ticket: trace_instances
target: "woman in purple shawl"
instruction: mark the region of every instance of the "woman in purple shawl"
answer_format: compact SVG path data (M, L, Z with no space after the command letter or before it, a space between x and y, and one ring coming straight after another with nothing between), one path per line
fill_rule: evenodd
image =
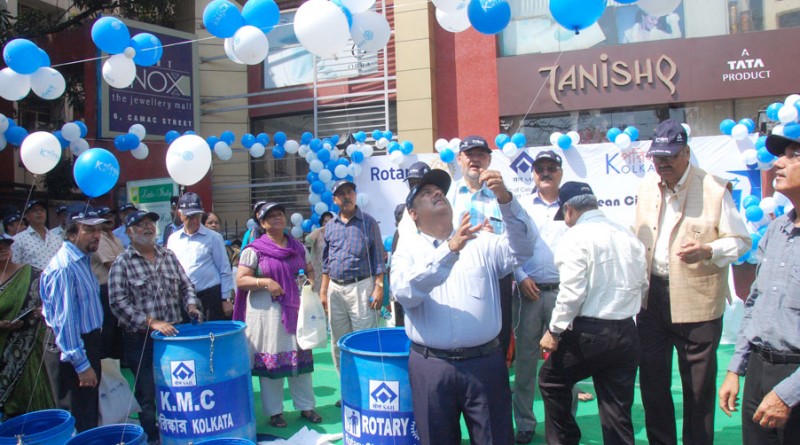
M258 211L259 236L242 251L236 280L238 289L233 319L245 321L247 325L246 333L253 357L253 374L260 376L261 397L264 414L270 417L270 424L275 427L286 427L283 411L284 377L288 380L289 387L295 409L301 410L301 417L318 424L322 419L315 410L315 399L311 374L313 367L312 352L300 349L296 340L296 330L300 300L300 294L296 280L300 268L308 272L309 279L313 279L313 272L305 257L305 249L301 243L285 235L286 219L284 206L277 203L266 203Z

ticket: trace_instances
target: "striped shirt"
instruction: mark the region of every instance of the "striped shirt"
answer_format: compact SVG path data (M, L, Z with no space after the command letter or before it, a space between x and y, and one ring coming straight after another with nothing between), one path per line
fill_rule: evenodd
M447 197L453 208L454 227L457 229L461 224L461 219L463 214L468 212L470 216L470 224L473 226L484 222L488 217L490 223L494 229L494 233L500 235L505 232L505 226L503 222L502 215L494 193L484 185L481 189L474 193L470 192L469 188L463 178L456 181L450 188Z
M333 280L349 280L357 278L363 278L384 273L384 249L378 224L372 216L356 208L356 214L346 223L341 220L339 215L329 221L326 225L324 238L326 243L323 253L323 274L328 274Z
M98 281L92 272L90 264L90 257L66 240L40 276L40 294L43 304L43 314L47 324L54 331L56 344L61 351L61 361L71 363L77 373L85 372L90 366L81 336L100 328L103 323L103 311L100 298Z
M194 286L172 251L155 245L155 264L143 256L132 246L125 250L114 262L109 273L109 290L110 308L123 327L131 331L142 331L147 329L147 316L171 323L181 322L181 306L188 311L189 304L200 306Z

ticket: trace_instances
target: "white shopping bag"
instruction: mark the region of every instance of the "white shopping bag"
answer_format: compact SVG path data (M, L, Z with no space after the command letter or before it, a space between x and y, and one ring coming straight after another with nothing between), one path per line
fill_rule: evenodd
M312 290L310 285L304 285L302 291L296 333L297 343L302 349L307 350L323 347L327 345L327 318L318 294Z
M130 423L129 416L133 414L142 411L132 392L128 382L121 373L119 361L112 359L102 359L102 377L99 386L99 425L106 425L124 423Z

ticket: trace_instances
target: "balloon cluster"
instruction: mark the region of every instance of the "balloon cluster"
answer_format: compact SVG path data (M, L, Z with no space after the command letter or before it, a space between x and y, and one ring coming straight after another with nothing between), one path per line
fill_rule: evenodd
M449 141L443 138L441 138L435 141L434 148L439 153L440 161L447 163L453 162L459 149L459 146L461 142L461 138L454 138Z
M128 28L120 19L114 17L106 16L97 20L92 26L91 35L93 41L98 48L112 56L103 64L102 71L103 79L111 86L115 88L125 88L131 85L135 79L136 73L136 65L145 66L152 66L159 61L163 53L163 48L161 42L155 35L148 33L140 33L131 38Z
M624 130L614 127L608 130L606 135L609 141L613 143L623 150L629 148L634 141L638 140L639 136L639 130L633 126L627 126ZM687 137L689 133L689 129L687 125L683 124L685 129L687 130Z
M72 121L64 124L61 129L53 132L53 135L57 138L61 145L62 149L69 148L71 152L74 156L78 156L89 149L89 144L85 138L88 133L88 129L84 122L80 121Z
M749 134L754 133L756 129L756 123L750 118L740 119L738 123L731 119L726 119L721 122L719 127L722 134L731 136L736 140L743 140L747 138Z
M130 151L132 156L137 159L142 160L146 158L149 154L149 147L142 142L146 136L146 130L144 126L140 124L133 124L129 129L128 133L116 136L114 140L114 146L120 151Z
M495 143L498 148L502 150L503 154L508 157L512 158L517 155L519 149L521 149L525 147L527 143L527 139L523 133L516 133L510 137L505 134L498 134L495 139Z
M493 35L499 33L509 24L511 17L511 9L509 3L504 0L433 0L436 10L435 16L440 26L447 31L454 33L462 32L471 27L482 34Z
M374 53L385 47L391 35L391 29L385 16L370 10L376 0L308 0L299 7L294 18L294 31L301 45L309 52L323 58L329 58L346 49L348 44L350 38L359 49L365 52Z
M578 132L573 130L566 133L556 132L552 133L550 137L550 141L551 145L555 148L559 148L563 150L566 150L578 145L580 141L580 136Z
M0 97L10 101L22 100L32 89L38 97L47 100L53 100L63 95L66 87L65 80L61 73L50 67L50 59L47 53L30 40L24 39L15 39L8 42L3 49L3 57L7 67L0 71Z
M738 259L734 264L741 264L745 262L752 264L758 263L757 253L758 245L772 219L772 215L776 217L783 215L786 210L786 206L791 204L787 197L777 192L771 197L766 197L762 199L754 195L750 195L744 198L742 202L744 216L747 222L747 227L750 232L752 243L751 250Z
M268 54L269 44L266 34L279 22L280 14L278 5L272 0L249 0L241 12L237 5L227 0L214 0L207 5L203 13L203 23L207 30L213 35L224 40L224 49L229 59L240 64L254 65L262 62Z
M24 140L28 135L28 131L22 127L16 125L15 121L11 118L9 118L2 114L0 114L0 152L10 143L13 145L20 146Z

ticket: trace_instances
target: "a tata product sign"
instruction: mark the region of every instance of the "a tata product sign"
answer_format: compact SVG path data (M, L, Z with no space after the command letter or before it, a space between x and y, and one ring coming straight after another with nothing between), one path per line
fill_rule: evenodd
M103 81L99 71L102 67L102 63L98 63L98 77L102 86L100 101L100 118L102 137L112 137L121 133L127 133L131 125L140 124L145 127L149 138L163 137L169 130L175 130L181 133L195 129L199 123L199 78L197 66L197 43L187 43L195 39L194 35L137 22L125 21L132 36L142 32L148 32L159 38L163 46L163 54L159 63L148 67L137 66L136 78L131 86L123 89L113 88Z
M702 38L641 43L635 45L613 46L559 53L537 54L501 58L497 60L501 116L523 115L533 108L538 114L574 110L645 105L650 104L679 103L789 94L796 90L796 67L794 63L800 56L800 48L774 44L780 42L796 41L800 36L800 28L787 29Z

